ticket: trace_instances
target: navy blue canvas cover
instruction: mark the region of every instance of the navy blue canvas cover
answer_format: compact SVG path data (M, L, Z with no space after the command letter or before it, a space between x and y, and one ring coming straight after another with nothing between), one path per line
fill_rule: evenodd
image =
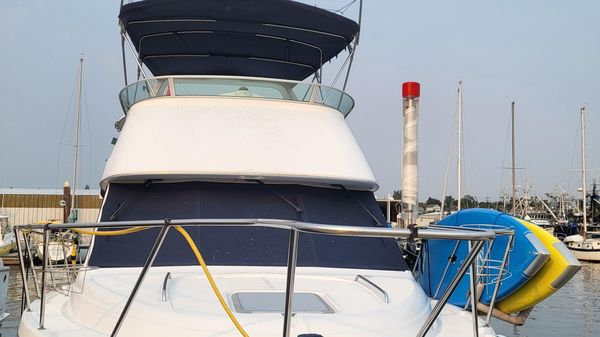
M359 30L358 24L347 18L313 6L287 0L147 0L123 5L119 18L139 54L140 58L155 76L166 75L224 75L251 76L302 80L313 74L325 63L337 55L349 45Z
M129 184L111 184L103 206L101 220L108 221L112 217L114 221L172 219L266 218L295 220L314 223L362 226L378 226L385 221L372 192L294 185L267 185L251 183L182 182L178 183ZM286 266L290 231L265 227L215 226L207 227L194 226L186 227L197 244L207 264L220 265ZM299 240L298 265L307 266L392 270L403 270L407 268L397 244L393 239L344 237L301 233ZM156 228L128 235L96 237L88 265L104 267L126 267L143 265L160 229ZM175 230L170 230L153 265L197 265L196 259L187 244ZM365 208L377 218L376 222Z

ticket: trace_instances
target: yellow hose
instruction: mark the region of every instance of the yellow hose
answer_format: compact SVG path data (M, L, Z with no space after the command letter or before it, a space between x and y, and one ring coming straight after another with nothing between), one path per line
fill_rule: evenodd
M250 337L243 328L231 311L220 292L199 250L191 237L183 227L179 226L174 226L177 231L182 235L194 253L206 276L215 295L226 313L241 335L245 337ZM122 230L108 231L96 231L73 228L72 231L83 234L102 236L110 236L125 235L149 229L149 227L143 227L139 226Z
M76 228L72 228L71 231L82 234L102 236L113 236L124 235L133 233L149 229L149 227L143 227L137 226L139 227L134 227L121 230L109 231L99 231L80 229Z
M226 303L217 287L215 282L210 272L207 267L203 258L193 240L185 229L180 226L174 226L177 231L183 236L194 253L204 272L209 282L214 293L218 299L222 307L229 317L241 335L245 337L249 337L249 336L237 320Z

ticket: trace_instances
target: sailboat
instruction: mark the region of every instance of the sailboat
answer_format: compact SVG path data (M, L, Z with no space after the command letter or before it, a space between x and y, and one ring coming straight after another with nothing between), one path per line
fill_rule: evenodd
M580 108L580 125L581 163L582 167L581 182L582 186L581 188L583 205L582 206L582 216L583 220L580 234L570 236L566 237L563 241L579 260L594 262L600 262L600 237L594 237L588 233L587 214L587 210L586 169L585 131L585 107Z
M73 162L73 169L72 176L73 188L71 188L69 182L65 181L63 188L65 192L63 201L65 209L64 215L62 221L74 223L78 220L77 197L76 193L77 189L81 126L81 108L83 84L83 66L84 58L80 57L77 85L76 107L74 125ZM72 254L76 250L74 237L75 233L71 233L67 231L56 231L52 236L48 245L48 258L51 263L58 263L66 261L68 256ZM44 252L43 235L34 236L36 243L36 255L40 260L44 260ZM44 224L54 224L61 222L57 220L43 220L38 222Z
M475 306L488 314L488 320L492 316L514 324L524 324L533 307L553 294L578 272L581 266L565 246L549 233L534 224L516 217L516 198L514 142L514 126L515 106L513 101L511 107L513 138L513 215L487 209L472 208L460 210L460 202L458 211L440 220L437 224L454 228L478 228L496 231L498 235L490 245L485 247L477 261L480 269L479 274L472 273L469 280L465 275L450 298L450 303L462 307ZM458 261L462 261L467 254L468 244L455 240L438 240L427 243L418 265L419 280L426 293L434 298L439 298L440 291L451 285L449 275L455 275L459 267ZM477 282L482 292L477 303L473 302L473 282ZM461 87L459 83L459 113L461 110Z
M457 106L456 110L457 122L457 131L458 135L457 154L457 210L461 210L461 198L462 176L462 121L463 110L462 81L459 81L457 91ZM452 151L452 139L449 144L447 162L446 170L445 172L443 188L441 200L441 209L438 220L441 220L445 215L444 211L446 207L446 194L451 155ZM448 205L448 207L452 207L452 205Z

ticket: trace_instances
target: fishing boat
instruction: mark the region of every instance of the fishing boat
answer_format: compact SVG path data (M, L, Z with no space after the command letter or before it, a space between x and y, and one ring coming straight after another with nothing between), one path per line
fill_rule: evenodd
M600 238L594 236L588 235L587 210L586 169L585 135L585 108L581 108L580 113L580 126L581 162L582 168L581 181L582 185L581 189L582 193L582 221L581 230L580 234L568 236L563 240L567 246L579 260L594 262L600 262Z
M472 264L483 243L496 237L493 232L482 230L429 228L389 229L373 193L379 186L344 119L354 107L354 100L342 90L320 84L323 64L344 50L351 50L346 59L351 62L358 42L359 24L335 13L293 1L271 0L225 0L221 1L149 0L124 4L120 12L124 46L132 46L143 80L127 85L119 95L125 114L116 125L121 134L106 165L101 182L103 201L99 222L21 226L16 229L43 228L47 244L51 231L68 228L83 235L94 235L84 270L79 270L71 292L48 290L48 263L42 265L40 299L32 301L25 287L26 309L22 315L18 336L282 336L497 336L491 327L478 318L476 310L468 311L446 303L453 287L439 301L428 298L414 278L395 239L462 239L473 244L456 279L462 276ZM418 104L418 85L411 83L405 93L405 111L410 127L415 128ZM417 166L403 172L409 175ZM156 77L147 77L147 69Z

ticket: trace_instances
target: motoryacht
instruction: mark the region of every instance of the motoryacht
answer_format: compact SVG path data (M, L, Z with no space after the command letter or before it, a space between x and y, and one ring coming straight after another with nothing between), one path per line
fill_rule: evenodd
M345 91L321 84L323 65L346 49L349 66L358 43L359 23L315 6L284 0L224 0L220 1L148 0L123 4L119 17L124 45L133 51L142 80L129 84L118 94L125 114L116 124L120 134L100 180L103 202L98 223L37 225L45 232L46 252L51 231L67 228L94 237L84 266L74 271L74 281L67 286L55 286L50 278L54 271L43 262L38 300L25 288L26 305L18 331L19 336L240 336L391 336L496 336L495 331L472 311L446 304L450 295L485 243L495 237L489 230L423 228L389 229L373 194L379 186L345 119L354 108L354 100ZM452 283L438 301L428 297L414 277L397 239L456 239L469 241L473 246Z

